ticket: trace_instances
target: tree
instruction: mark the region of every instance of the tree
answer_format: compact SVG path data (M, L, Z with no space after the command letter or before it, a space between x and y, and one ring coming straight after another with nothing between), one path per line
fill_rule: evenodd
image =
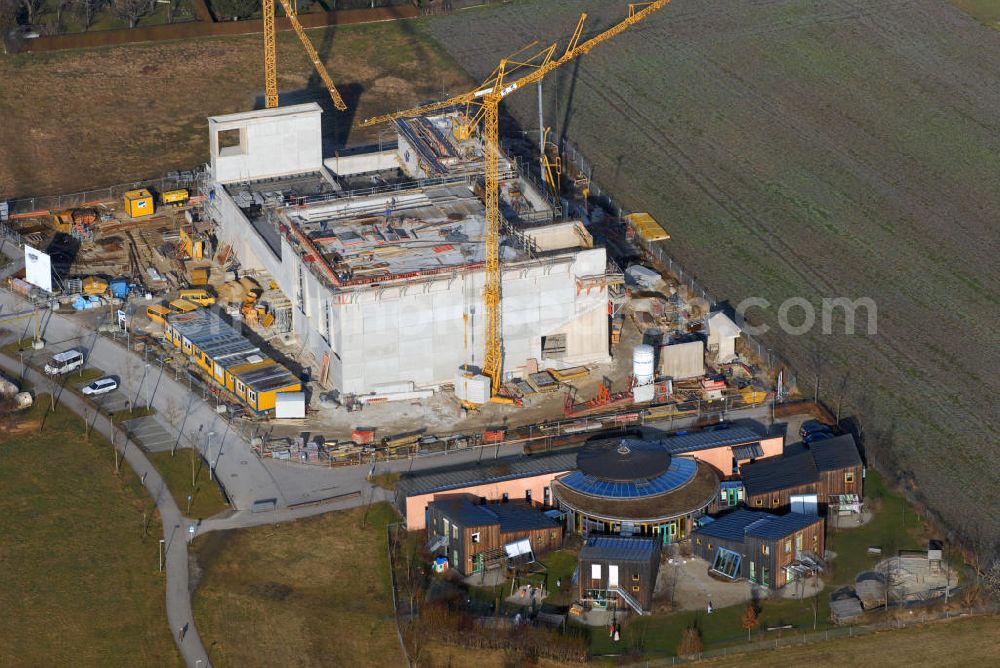
M0 34L6 34L17 26L17 19L19 3L18 0L0 0Z
M21 6L23 7L26 17L28 25L34 25L37 17L37 13L43 9L45 5L45 0L21 0Z
M107 0L75 0L74 4L78 15L82 19L85 29L89 29L92 25L97 14L105 7Z
M250 17L261 8L260 1L254 0L213 0L213 7L218 13L220 18L228 18L245 19Z
M692 656L701 653L703 649L703 645L699 630L695 627L684 628L677 650L678 656Z
M171 395L167 398L165 406L164 414L169 424L173 426L177 431L171 450L171 456L174 456L182 434L182 427L181 418L183 414L183 410L176 397Z
M741 622L742 627L747 630L748 636L748 642L751 638L751 631L758 626L760 623L757 610L752 603L748 605L746 610L742 617Z
M56 11L56 26L59 31L62 31L63 27L62 21L63 13L75 4L76 0L54 0L54 4Z
M150 4L148 0L111 0L114 11L117 16L128 23L130 29L136 26L140 18L148 13L150 9Z
M987 594L996 599L1000 600L1000 558L997 558L983 576L981 584Z

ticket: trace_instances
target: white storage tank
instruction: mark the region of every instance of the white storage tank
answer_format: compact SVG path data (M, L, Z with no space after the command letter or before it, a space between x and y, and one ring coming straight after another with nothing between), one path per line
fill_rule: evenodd
M635 345L633 352L633 375L637 386L647 385L653 382L654 378L654 360L655 352L652 346L644 344Z

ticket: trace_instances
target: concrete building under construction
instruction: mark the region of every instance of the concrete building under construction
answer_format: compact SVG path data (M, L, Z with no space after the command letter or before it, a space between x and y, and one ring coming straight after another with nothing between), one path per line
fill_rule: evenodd
M396 121L392 145L323 158L321 146L321 108L313 103L209 118L211 157L207 209L216 222L219 243L231 245L243 268L265 270L293 303L292 331L303 351L301 362L321 384L349 393L388 392L454 383L459 366L482 364L485 315L483 302L485 209L480 198L483 148L479 138L459 140L452 131L454 113ZM536 367L563 368L608 360L609 286L618 276L581 222L562 217L554 203L505 157L501 161L501 204L503 211L502 335L505 376L517 376Z

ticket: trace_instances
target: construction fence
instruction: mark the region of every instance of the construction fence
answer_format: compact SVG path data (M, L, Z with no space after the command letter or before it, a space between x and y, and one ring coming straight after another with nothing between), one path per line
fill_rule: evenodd
M126 183L74 193L46 196L22 198L8 201L8 217L14 219L42 215L49 212L119 200L127 191L142 188L152 189L157 192L185 187L193 190L203 173L204 167L200 169L171 172L160 178Z
M698 296L714 308L720 304L713 294L707 290L693 274L687 270L666 251L662 242L642 243L635 239L639 248L660 270L665 271L675 277L680 284L686 286L692 295ZM629 211L598 185L593 179L593 167L576 145L565 139L561 151L564 158L581 174L586 176L590 185L590 197L622 221ZM795 374L787 361L758 339L743 331L740 336L752 354L776 374L778 369L783 371L783 388L796 388ZM784 397L789 393L785 390Z

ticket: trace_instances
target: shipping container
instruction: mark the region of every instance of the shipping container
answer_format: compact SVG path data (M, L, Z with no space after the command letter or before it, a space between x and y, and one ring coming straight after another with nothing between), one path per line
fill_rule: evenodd
M155 212L153 196L148 189L139 189L126 192L123 199L125 213L130 217L135 218L151 215Z

